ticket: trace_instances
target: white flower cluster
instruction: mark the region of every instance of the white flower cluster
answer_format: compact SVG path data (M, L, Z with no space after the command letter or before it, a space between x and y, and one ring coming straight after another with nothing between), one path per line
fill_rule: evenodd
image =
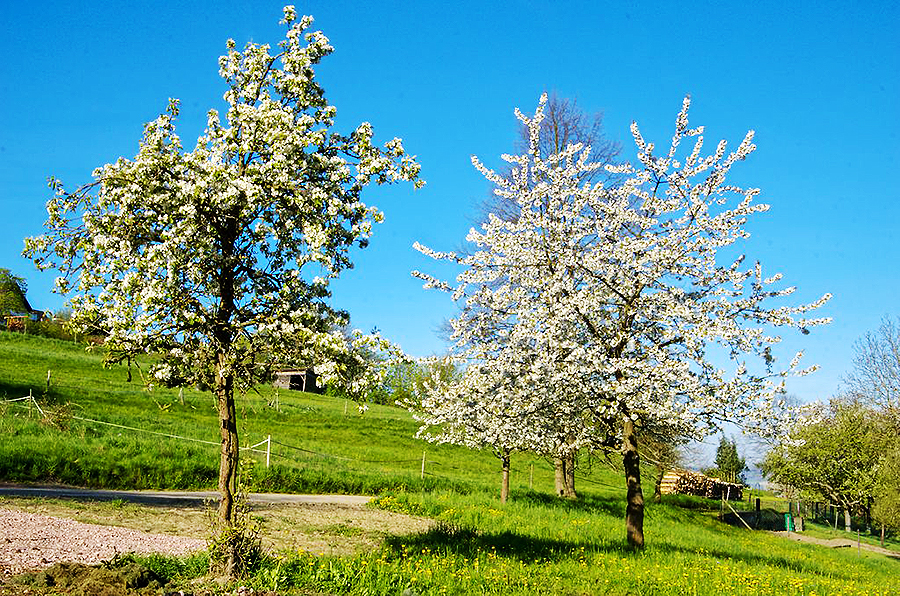
M381 149L372 143L373 128L366 122L347 136L332 132L336 111L315 79L315 65L333 50L322 32L310 31L311 17L298 18L292 5L283 9L287 35L273 54L268 45L249 43L240 51L231 40L218 68L227 85L224 120L216 110L208 112L207 127L191 151L185 151L174 129L179 103L172 99L167 112L146 125L137 155L96 169L94 182L69 193L55 179L50 182L55 195L48 205L47 234L26 240L26 252L41 268L56 267L64 273L56 285L61 292L73 291L74 321L83 328L102 332L113 357L151 351L164 357L153 373L160 382L215 384L229 380L239 385L267 379L272 363L296 361L311 362L341 354L353 355L354 347L332 333L347 317L329 306L329 282L350 266L349 247L365 244L380 213L360 200L364 186L406 180L421 186L418 163L404 151L399 139L391 139ZM359 393L368 381L360 371L352 378Z
M827 302L829 294L809 305L769 307L767 302L790 295L794 288L775 288L782 275L763 277L760 263L742 269L743 258L723 266L719 251L748 236L743 227L749 216L769 209L754 200L759 190L725 184L730 168L754 151L751 131L731 154L722 140L712 155L702 157L703 127L688 129L689 99L685 99L670 147L659 156L633 123L632 132L638 152L636 165L615 166L590 162L590 148L574 144L555 155L542 156L538 148L545 96L532 119L515 112L530 132L530 149L520 156L503 156L514 168L509 176L501 176L473 158L473 165L495 186L497 194L519 205L514 217L493 217L466 237L475 249L464 257L415 245L422 254L460 264L464 269L453 284L416 271L427 287L447 290L459 305L462 313L452 321L455 360L467 368L459 381L433 384L417 415L422 423L421 434L434 440L553 453L582 446L616 444L625 417L658 432L703 434L728 419L761 433L775 432L788 414L781 399L785 376L812 372L799 368L800 354L783 369L776 369L771 349L781 339L771 331L781 326L805 330L830 320L803 316ZM628 175L611 186L583 182L585 173L602 168ZM732 357L732 372L722 369L709 355L713 346ZM694 141L687 156L678 151L685 140Z

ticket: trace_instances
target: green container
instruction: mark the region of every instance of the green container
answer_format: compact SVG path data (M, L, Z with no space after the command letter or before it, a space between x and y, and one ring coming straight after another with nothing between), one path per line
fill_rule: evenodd
M785 525L786 531L790 532L794 532L794 527L793 518L791 513L785 513L784 515L785 521Z

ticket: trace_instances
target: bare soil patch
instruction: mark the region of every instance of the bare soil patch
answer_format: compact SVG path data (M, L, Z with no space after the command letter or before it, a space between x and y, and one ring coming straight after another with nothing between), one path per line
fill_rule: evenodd
M205 541L192 538L142 532L125 528L87 524L69 519L0 508L0 573L10 575L48 567L60 561L75 561L87 564L96 563L114 558L118 554L131 552L140 553L162 553L180 555L205 548Z
M205 507L157 507L118 502L83 502L53 499L0 498L0 507L7 522L0 518L0 567L10 571L45 568L59 561L98 562L126 552L158 552L176 554L205 548L207 532L207 513ZM421 532L431 527L433 520L374 509L361 504L304 503L288 504L254 505L251 511L263 521L263 545L268 550L302 550L316 554L343 555L377 548L387 536ZM86 551L72 551L79 542L86 545ZM12 563L27 550L29 557L22 557L23 563ZM137 548L137 544L155 545L155 549ZM138 533L143 538L130 540ZM103 550L97 540L104 544Z

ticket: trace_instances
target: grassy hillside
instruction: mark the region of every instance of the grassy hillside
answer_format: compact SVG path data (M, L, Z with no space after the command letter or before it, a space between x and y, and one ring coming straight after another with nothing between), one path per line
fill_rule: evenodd
M0 333L0 401L34 394L48 416L44 418L23 403L0 405L0 433L15 440L0 443L0 482L53 482L92 487L148 489L198 489L215 487L218 467L217 415L212 394L186 388L182 405L178 390L157 388L147 392L136 369L132 368L133 382L128 382L124 365L103 369L101 356L73 343L11 333ZM237 399L241 445L250 446L272 437L271 468L265 469L265 453L245 453L254 463L250 486L255 490L266 491L373 494L387 489L454 488L462 490L495 490L499 482L499 461L491 454L450 446L436 446L414 439L417 425L407 411L373 404L365 414L359 414L354 404L332 397L282 390L276 395L272 387L262 386ZM553 475L549 465L540 459L522 455L514 458L512 489L552 490ZM605 469L599 469L585 482L622 483ZM426 477L421 479L423 450L426 458ZM151 432L185 437L178 440ZM120 426L143 429L144 433Z
M599 463L581 477L579 502L564 502L552 497L552 471L544 461L520 455L514 461L512 502L502 506L497 499L498 461L491 455L448 446L430 446L412 438L417 426L405 411L376 405L362 416L339 399L284 391L278 395L280 410L270 406L276 396L269 387L239 399L242 444L249 445L273 437L272 467L265 469L263 454L253 454L252 486L258 490L379 493L375 507L436 518L439 525L425 534L388 538L382 548L354 556L332 557L306 552L283 552L264 561L244 583L258 589L289 593L372 594L485 594L586 595L590 594L874 596L900 593L900 562L878 554L800 544L764 533L729 527L715 520L716 504L683 497L646 508L647 549L638 553L627 550L623 536L624 496L619 472ZM0 481L55 481L88 486L148 488L212 488L216 474L217 446L144 433L79 419L85 418L216 443L218 438L211 394L185 390L183 405L175 391L156 388L150 393L137 381L128 384L124 367L101 369L99 356L73 344L11 334L0 334L0 399L36 394L47 417L28 407L0 404ZM204 565L151 557L144 562L183 583ZM428 476L420 480L423 448L426 452Z

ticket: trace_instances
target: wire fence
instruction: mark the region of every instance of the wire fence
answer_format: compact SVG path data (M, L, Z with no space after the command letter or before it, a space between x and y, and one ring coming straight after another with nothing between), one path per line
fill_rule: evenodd
M427 459L425 449L421 458L377 459L357 458L323 453L276 440L269 434L265 439L256 444L240 448L240 451L257 453L265 455L265 465L269 469L273 457L283 460L296 463L295 459L273 452L273 444L295 452L302 453L324 459L363 464L407 464L412 463L421 464L420 474L423 479L425 475L438 476L432 472L427 471L426 466L431 465L442 466L447 469L461 470L461 468L444 463ZM217 442L180 435L99 420L76 415L44 410L30 390L29 395L18 398L2 400L6 404L26 408L36 409L42 418L58 417L62 416L87 423L126 430L139 433L213 446L221 446L221 442Z
M275 445L291 453L301 453L318 459L345 462L352 464L418 464L421 480L427 476L448 479L441 471L466 472L468 469L427 458L427 449L423 449L421 457L408 458L375 459L351 457L320 452L274 439L271 434L267 434L266 438L255 444L239 448L243 452L248 452L264 455L266 468L270 467L273 459L296 464L300 462L295 458L275 451ZM60 412L43 409L30 389L29 395L18 398L2 400L3 403L24 408L36 409L42 418L65 417L89 424L121 429L137 433L144 434L217 447L221 446L221 441L213 441L126 425ZM540 470L554 472L554 467L542 458L528 464L529 490L533 489L535 466ZM608 489L621 490L622 486L613 485L595 480L582 473L574 475L579 482ZM48 370L48 386L51 381ZM303 406L297 406L301 409L309 410ZM282 407L288 404L280 403Z

